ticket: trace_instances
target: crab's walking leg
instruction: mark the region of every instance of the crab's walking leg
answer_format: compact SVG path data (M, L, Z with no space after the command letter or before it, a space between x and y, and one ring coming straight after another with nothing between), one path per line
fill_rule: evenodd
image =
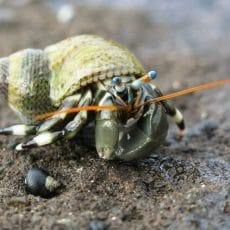
M66 115L64 112L63 114L54 116L40 124L41 125L33 125L21 124L10 126L11 127L0 128L0 135L14 135L23 136L30 135L34 135L37 133L46 131L51 128L56 124L64 119L65 119ZM65 99L61 107L61 110L65 110L72 107L73 106L78 103L81 98L81 96L80 94L76 94L78 95L71 96Z
M19 124L18 125L14 125L9 127L1 128L0 129L0 135L14 135L23 136L36 134L36 130L37 126L33 125Z
M55 115L45 121L40 124L37 130L38 133L41 133L50 129L58 123L62 122L66 117L67 115L66 113L62 113L62 114ZM81 98L81 94L75 94L77 95L70 96L65 99L60 108L60 111L69 109L78 104Z
M118 146L119 138L119 129L118 116L118 112L116 111L104 110L97 112L96 119L95 141L97 151L100 157L105 159L109 159L109 160L114 158L114 153ZM111 94L107 93L106 93L99 103L99 106L107 106L114 105L113 100Z
M178 109L173 106L172 106L166 101L160 101L160 102L164 108L166 113L167 114L172 117L176 124L180 130L179 136L182 137L184 136L185 132L185 124L184 119L182 114ZM162 93L156 86L155 86L152 84L151 83L151 88L156 92L159 97L164 95Z
M88 117L88 112L86 111L80 111L74 118L74 119L67 124L64 129L66 138L68 138L69 139L74 137L86 122ZM84 97L81 100L79 104L79 106L86 106L90 105L90 104L92 100L92 94L90 90L88 90Z
M50 144L60 139L67 138L71 138L76 135L78 130L85 124L87 117L87 112L85 111L80 111L75 117L75 118L66 125L63 130L52 132L48 131L42 132L27 142L26 143L22 143L16 146L15 150L20 151L29 148L40 146L42 146ZM92 99L92 95L90 90L88 90L81 99L79 103L79 106L87 105L90 104Z
M26 143L22 143L18 144L15 148L15 150L20 151L28 148L32 148L34 147L47 145L63 137L64 135L64 131L60 131L52 132L46 131L48 132L44 132L36 136L27 142Z

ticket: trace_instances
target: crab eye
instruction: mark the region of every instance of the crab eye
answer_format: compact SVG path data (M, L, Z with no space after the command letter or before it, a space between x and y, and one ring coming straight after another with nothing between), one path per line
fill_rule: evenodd
M113 77L112 82L112 83L117 84L115 85L121 84L122 80L121 81L121 77L115 76L117 77Z
M153 70L149 72L148 71L148 75L152 80L156 78L157 74L157 72Z

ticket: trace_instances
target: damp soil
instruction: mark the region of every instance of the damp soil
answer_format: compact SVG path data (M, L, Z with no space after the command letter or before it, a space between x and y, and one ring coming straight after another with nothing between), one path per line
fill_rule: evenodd
M165 143L159 150L153 150L151 156L145 159L133 162L108 162L99 158L94 148L79 144L74 140L70 142L62 141L49 146L35 149L22 153L13 152L13 146L21 139L13 137L0 136L0 229L139 229L230 229L230 185L229 181L230 171L230 106L229 102L230 98L229 85L177 98L171 101L183 112L187 127L187 135L183 140L179 141L175 138L177 130L171 120L169 134ZM78 6L76 18L68 24L62 24L57 21L52 10L39 1L27 1L21 6L2 1L13 13L7 20L0 23L0 47L1 57L21 49L31 47L41 48L70 36L85 33L92 33L117 40L129 47L141 60L147 70L153 68L160 72L156 84L166 93L211 81L223 79L230 73L229 65L230 55L221 56L221 52L217 52L219 56L201 56L191 53L183 54L178 50L163 51L155 53L151 44L158 43L167 36L168 25L150 22L145 13L137 10L115 9L98 6ZM27 171L35 166L47 171L62 184L56 195L48 199L33 196L25 192L24 179ZM6 102L2 101L0 105L0 125L5 126L18 123L18 119L8 107Z

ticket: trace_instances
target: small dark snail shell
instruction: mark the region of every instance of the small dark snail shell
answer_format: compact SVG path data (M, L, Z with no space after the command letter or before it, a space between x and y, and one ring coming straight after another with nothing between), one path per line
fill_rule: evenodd
M27 172L24 183L25 183L25 188L27 192L36 196L39 196L44 198L48 198L55 194L55 192L60 185L60 183L52 177L48 175L48 173L43 170L36 168L32 168L34 169L31 169Z

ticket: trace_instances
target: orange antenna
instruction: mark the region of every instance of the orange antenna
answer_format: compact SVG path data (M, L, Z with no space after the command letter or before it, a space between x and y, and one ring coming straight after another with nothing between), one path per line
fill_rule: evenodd
M173 93L158 97L151 100L145 102L137 106L137 108L138 108L145 105L150 103L159 102L161 101L170 99L176 97L184 95L198 91L215 87L226 84L226 83L230 83L230 79L225 79L225 80L214 82L209 83L197 86L187 89Z
M64 110L61 110L47 113L39 115L38 115L34 118L37 120L41 120L46 119L55 115L57 115L65 113L69 114L74 113L76 113L82 111L93 111L108 110L112 111L117 110L121 110L125 109L125 107L115 106L95 106L94 105L90 106L76 107Z
M119 110L130 111L128 106L97 106L93 105L91 106L75 107L70 109L51 112L39 115L34 118L37 120L41 120L49 118L53 116L65 113L67 114L80 112L81 111L93 111L108 110L112 111ZM137 109L147 104L152 103L158 102L187 94L198 91L215 87L226 84L226 83L230 83L230 79L225 79L225 80L214 82L209 83L201 85L187 89L173 93L159 97L153 99L136 106L134 109Z

